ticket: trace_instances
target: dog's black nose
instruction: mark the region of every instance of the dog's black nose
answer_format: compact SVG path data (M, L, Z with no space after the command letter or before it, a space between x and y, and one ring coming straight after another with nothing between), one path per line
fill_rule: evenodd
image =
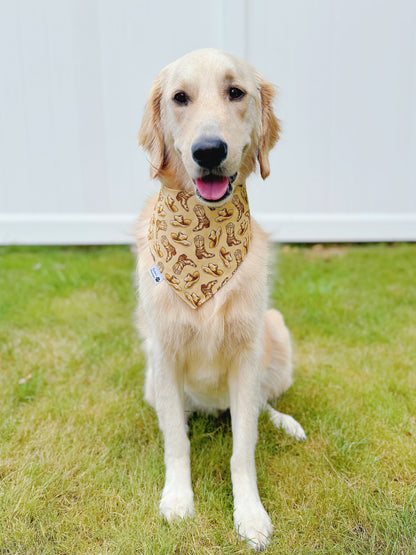
M203 168L208 169L212 169L217 167L224 161L227 156L228 149L226 143L220 139L215 137L213 138L205 138L195 142L192 146L192 156L196 163Z

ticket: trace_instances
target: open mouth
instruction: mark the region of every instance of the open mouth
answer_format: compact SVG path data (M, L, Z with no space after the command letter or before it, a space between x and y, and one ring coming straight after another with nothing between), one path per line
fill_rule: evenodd
M217 202L223 200L231 194L232 190L232 183L236 180L237 173L230 177L224 176L220 176L212 174L209 174L203 177L195 179L195 184L197 188L197 195L203 200L209 202Z

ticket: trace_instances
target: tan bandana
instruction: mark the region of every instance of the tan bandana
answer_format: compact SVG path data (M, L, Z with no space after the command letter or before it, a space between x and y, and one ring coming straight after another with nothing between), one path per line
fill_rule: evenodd
M247 254L251 237L250 213L245 185L238 185L230 199L222 206L213 208L206 206L194 194L162 187L150 223L148 237L150 251L159 270L168 283L172 286L178 295L195 310L213 296L235 273Z

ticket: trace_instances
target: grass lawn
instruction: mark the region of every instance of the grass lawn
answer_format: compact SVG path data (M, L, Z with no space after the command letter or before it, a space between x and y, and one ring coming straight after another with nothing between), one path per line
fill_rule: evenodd
M231 554L251 552L237 538L232 524L232 493L229 464L232 446L230 419L227 413L219 419L200 415L190 418L192 473L197 513L191 520L168 526L157 513L164 475L162 439L153 410L142 401L144 359L133 326L135 295L133 282L134 258L129 248L0 248L0 554ZM277 403L278 410L292 414L303 426L309 439L302 444L276 430L262 414L256 455L260 495L274 523L274 536L268 552L279 554L416 554L416 244L389 245L302 248L285 246L278 252L278 272L272 287L272 304L282 311L295 341L296 383Z

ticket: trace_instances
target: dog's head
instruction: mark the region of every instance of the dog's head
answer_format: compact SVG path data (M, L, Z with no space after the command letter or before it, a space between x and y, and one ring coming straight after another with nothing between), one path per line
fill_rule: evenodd
M279 138L279 123L273 112L272 105L274 87L246 62L218 50L206 49L193 52L167 66L155 81L148 100L139 134L139 143L150 153L151 177L161 179L167 186L178 189L194 190L201 201L209 205L220 205L232 195L234 181L243 182L253 170L258 159L262 179L266 178L270 172L268 153Z

